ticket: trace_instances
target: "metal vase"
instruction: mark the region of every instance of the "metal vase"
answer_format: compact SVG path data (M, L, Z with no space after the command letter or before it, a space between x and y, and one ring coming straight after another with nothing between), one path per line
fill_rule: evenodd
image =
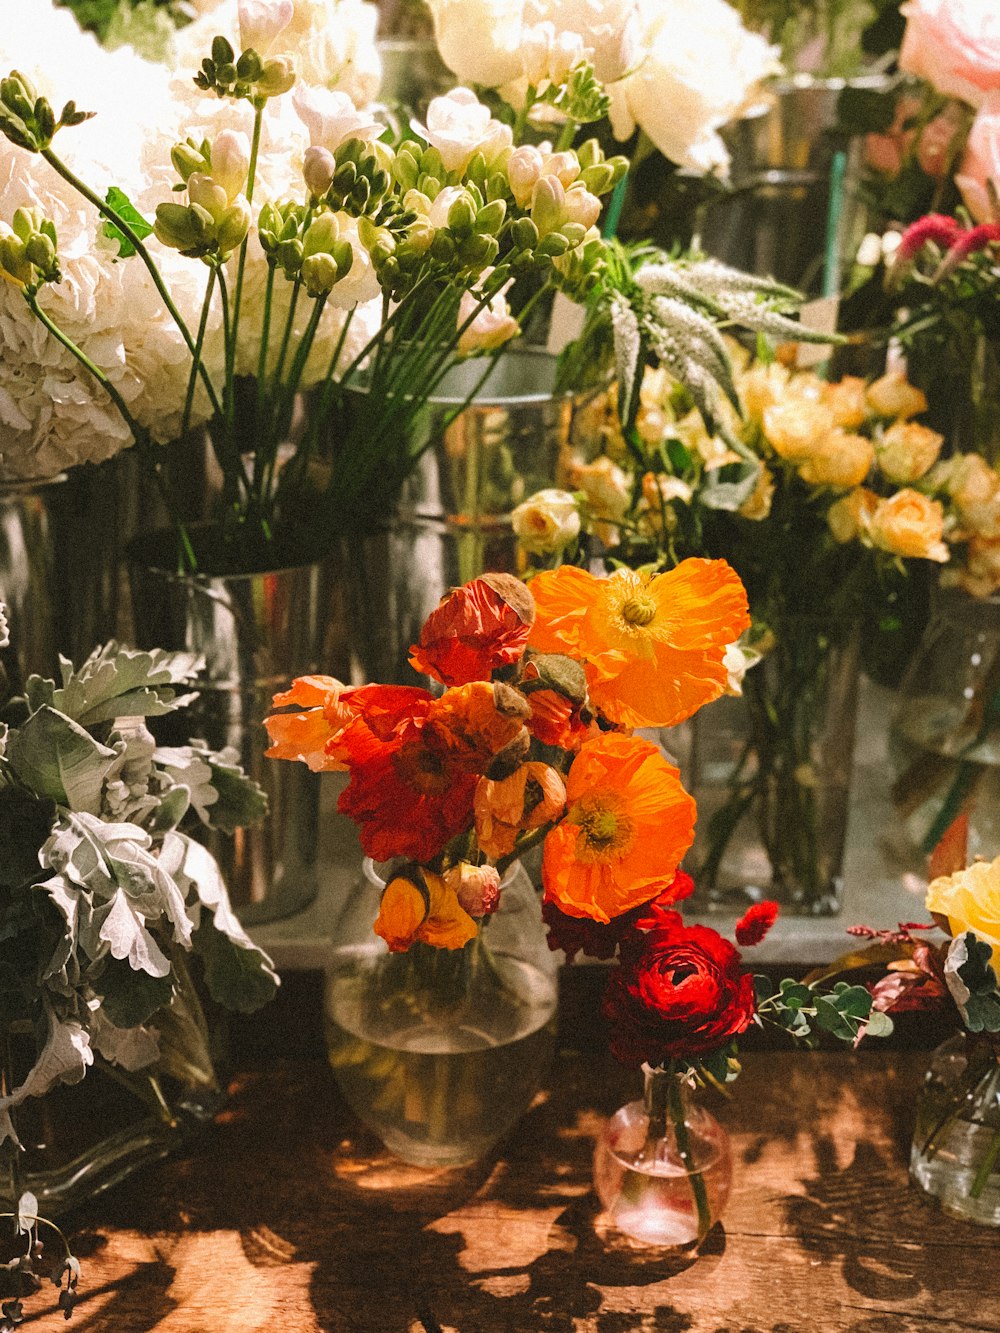
M261 825L228 835L206 830L204 840L218 861L240 919L250 925L281 919L303 909L317 894L320 779L302 764L266 760L267 736L262 723L274 694L287 688L295 676L319 672L349 679L345 587L341 559L336 553L322 562L261 573L214 577L180 575L143 561L137 552L130 565L136 636L141 646L191 651L206 659L197 701L183 715L186 733L204 738L214 748L233 747L245 769L267 792L270 812Z
M818 79L801 75L773 86L770 102L757 113L736 121L723 132L732 158L730 190L713 201L702 213L699 240L705 251L740 269L764 276L772 276L814 296L839 290L841 269L851 262L865 230L865 210L859 190L863 142L836 132L838 99L849 81L842 79ZM888 84L884 75L850 80L850 85L879 90Z
M518 571L518 548L511 524L511 510L537 490L562 484L574 415L582 397L556 391L556 357L531 347L507 351L478 389L472 402L455 416L484 373L482 360L458 363L443 380L417 425L424 451L402 494L396 511L381 529L353 538L347 565L350 593L352 679L415 683L417 678L407 663L409 647L417 638L424 619L447 591L487 571Z
M120 633L124 598L121 577L121 560L136 492L134 460L124 454L100 466L84 465L67 474L30 481L0 481L0 600L6 605L11 642L0 654L10 687L19 691L30 674L57 675L60 654L79 664L95 646Z

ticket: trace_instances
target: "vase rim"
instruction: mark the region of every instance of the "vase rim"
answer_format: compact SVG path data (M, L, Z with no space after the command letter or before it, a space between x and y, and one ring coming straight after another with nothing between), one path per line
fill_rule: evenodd
M210 569L200 570L196 573L179 572L165 561L169 558L164 554L162 562L144 553L152 548L158 555L169 543L171 551L177 535L172 528L163 527L140 535L129 544L126 554L127 563L140 570L155 572L166 581L184 584L232 583L282 575L289 575L321 566L331 558L332 550L312 560L296 561L279 561L276 565L254 570L236 570L225 572L214 572ZM222 532L222 526L209 520L186 524L188 533Z

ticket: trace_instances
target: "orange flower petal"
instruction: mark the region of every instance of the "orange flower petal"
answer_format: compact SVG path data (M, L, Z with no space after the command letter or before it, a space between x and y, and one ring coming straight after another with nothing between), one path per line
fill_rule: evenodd
M383 891L379 914L374 925L374 932L384 939L391 952L406 952L417 937L420 929L428 915L429 899L427 892L404 876L397 876L388 883Z
M429 892L430 906L427 916L420 928L417 937L422 941L437 948L460 949L479 932L476 922L461 906L456 891L440 876L424 869L423 874Z

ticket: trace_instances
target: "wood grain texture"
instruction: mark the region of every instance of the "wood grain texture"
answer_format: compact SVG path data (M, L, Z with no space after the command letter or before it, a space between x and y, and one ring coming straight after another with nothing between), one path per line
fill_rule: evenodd
M906 1168L914 1100L926 1056L915 1052L798 1053L751 1052L731 1104L716 1111L735 1137L736 1181L724 1224L711 1235L701 1258L640 1248L604 1228L590 1184L591 1148L602 1117L637 1091L638 1081L601 1054L566 1052L558 1059L549 1087L496 1157L474 1168L430 1174L395 1164L351 1117L321 1061L294 1061L243 1074L234 1082L231 1106L187 1155L152 1169L77 1216L76 1243L84 1264L84 1299L69 1326L53 1313L32 1318L25 1327L78 1333L590 1333L916 1333L1000 1330L1000 1234L945 1219L908 1186Z

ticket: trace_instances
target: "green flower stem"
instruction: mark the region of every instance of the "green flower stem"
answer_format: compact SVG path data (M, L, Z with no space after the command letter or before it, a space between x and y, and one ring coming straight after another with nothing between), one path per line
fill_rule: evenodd
M293 284L292 295L288 311L277 363L274 373L274 383L276 395L280 396L281 383L289 345L292 334L297 304L302 285L301 279L296 278Z
M133 246L150 275L159 294L180 332L191 354L195 355L195 342L186 323L173 300L163 278L144 243L133 230L129 223L107 204L70 170L49 147L42 152L42 156L65 181L97 209L102 216L120 230ZM221 408L215 388L203 363L198 368L216 413L221 415Z
M231 358L235 360L239 321L240 319L245 266L249 237L249 231L240 246L237 276L234 296L231 335ZM252 202L262 125L263 105L255 106L255 113L247 180L245 195L248 205Z
M326 293L314 299L314 305L305 330L299 342L283 395L279 390L277 415L269 453L266 462L266 473L261 485L260 494L263 503L270 494L280 444L290 428L294 407L295 396L307 361L312 348L319 323L328 298Z
M668 1081L667 1107L675 1133L679 1155L686 1169L697 1212L698 1221L697 1244L701 1244L707 1236L712 1226L712 1219L704 1176L696 1167L691 1154L690 1141L686 1122L683 1092L680 1075L673 1074Z
M107 393L132 433L141 463L153 478L170 513L174 513L167 488L158 462L151 452L150 433L134 417L118 390L107 376L47 314L38 304L36 295L25 293L25 299L32 312L56 341L72 354ZM197 561L184 523L175 516L175 520L183 561L192 572L197 569Z
M188 432L193 404L195 388L197 381L197 368L200 363L216 276L215 266L211 265L209 271L196 340L195 350L188 382L180 432L180 437L184 438Z
M568 150L572 145L576 136L579 126L575 120L568 118L565 123L560 134L556 147L557 152Z
M1000 1158L1000 1125L994 1130L990 1145L980 1164L969 1192L971 1198L976 1199L980 1198Z

